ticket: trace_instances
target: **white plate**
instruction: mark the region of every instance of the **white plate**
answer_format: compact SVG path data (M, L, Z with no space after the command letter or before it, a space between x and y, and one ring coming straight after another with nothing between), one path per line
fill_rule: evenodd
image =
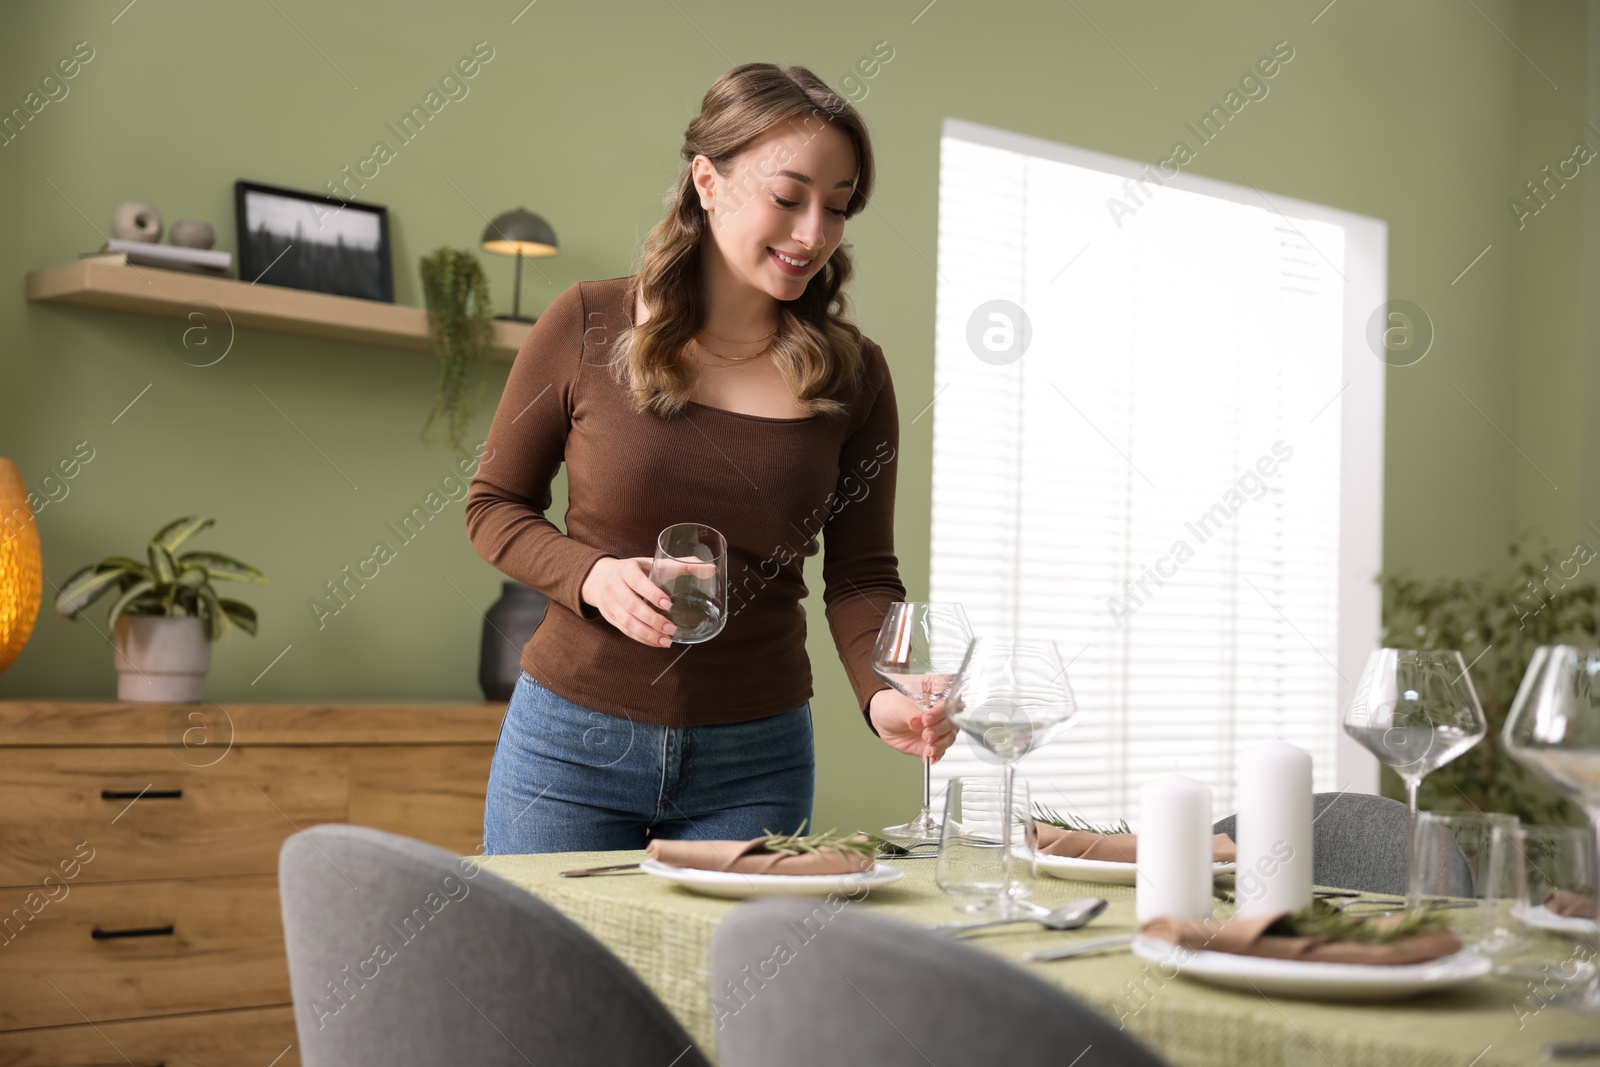
M1543 905L1531 908L1520 903L1513 906L1512 917L1532 928L1565 934L1581 936L1591 936L1595 931L1595 921L1579 917L1563 916L1553 912Z
M1184 952L1168 941L1140 935L1132 941L1132 953L1147 961L1175 968L1185 977L1246 992L1323 1000L1360 1001L1416 995L1474 980L1489 973L1493 965L1490 959L1466 952L1416 964L1380 965L1295 961L1208 951Z
M640 868L643 872L670 881L687 889L707 895L733 899L783 895L823 895L834 892L850 894L891 884L904 877L905 871L878 862L870 872L839 875L767 875L712 871L674 866L649 858L642 861Z
M1136 882L1136 863L1101 861L1039 854L1036 858L1040 869L1058 878L1085 882L1133 886ZM1236 863L1213 863L1213 875L1234 872Z

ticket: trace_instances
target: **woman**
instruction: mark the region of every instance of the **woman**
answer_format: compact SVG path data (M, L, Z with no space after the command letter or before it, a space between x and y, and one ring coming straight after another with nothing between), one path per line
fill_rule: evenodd
M805 68L762 64L735 67L711 86L686 134L671 210L648 236L637 275L572 285L553 300L515 359L465 506L469 539L485 560L550 597L546 616L527 644L492 764L485 813L485 854L641 849L649 838L740 839L795 830L811 815L814 769L802 564L824 537L823 596L832 635L869 728L898 751L937 758L954 738L941 707L928 714L874 676L869 657L886 606L905 597L892 544L898 414L884 354L844 317L852 258L842 243L845 220L864 209L874 180L870 142L861 116ZM666 595L648 577L659 530L679 522L703 522L728 538L729 596L725 629L708 643L673 647ZM547 520L551 479L564 458L568 473L567 533Z

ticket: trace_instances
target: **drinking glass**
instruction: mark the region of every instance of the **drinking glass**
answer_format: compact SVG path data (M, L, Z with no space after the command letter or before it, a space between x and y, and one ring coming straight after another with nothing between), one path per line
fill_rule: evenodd
M964 668L959 672L947 698L946 711L952 722L1001 763L1002 810L1010 810L1014 793L1015 764L1030 751L1047 742L1072 721L1077 709L1057 642L1050 640L977 638L971 642ZM1031 913L1010 891L1013 837L1011 821L1002 824L1000 892L976 911L988 918L1018 918Z
M1494 958L1520 946L1522 931L1512 915L1520 898L1522 866L1517 844L1519 821L1514 815L1481 812L1449 813L1420 812L1413 826L1409 849L1407 909L1414 912L1438 908L1467 951Z
M1502 746L1516 760L1552 785L1555 789L1583 807L1590 819L1592 834L1600 841L1600 648L1560 645L1537 648L1513 701L1502 736ZM1583 1010L1600 1013L1600 981L1591 980L1579 1005Z
M1561 893L1571 902L1594 898L1596 882L1595 851L1587 826L1522 826L1517 837L1522 876L1514 915L1523 933L1523 945L1512 957L1497 961L1496 972L1524 980L1529 992L1528 1009L1581 1000L1595 972L1592 947L1594 919L1567 915L1551 907L1553 894Z
M1001 892L1003 832L999 821L1002 808L1002 781L997 777L965 776L951 779L947 784L935 878L940 889L948 895L983 899L956 905L958 910L969 912L982 909ZM1030 858L1035 853L1034 829L1027 781L1014 784L1011 826L1021 831L1021 839ZM1009 895L1019 900L1031 894L1033 880L1013 876Z
M1524 886L1521 901L1521 919L1550 924L1550 928L1573 931L1593 929L1593 916L1569 915L1562 910L1554 896L1559 894L1576 904L1579 898L1595 896L1596 887L1595 847L1587 827L1569 826L1524 826L1519 833L1519 845L1525 864Z
M973 635L963 609L959 603L896 602L889 607L872 651L873 670L899 692L913 699L925 713L946 696L966 656ZM922 757L923 791L921 812L910 821L883 829L886 836L937 841L941 824L931 805L931 757Z
M1424 776L1475 746L1487 734L1487 723L1460 651L1380 648L1370 654L1343 720L1344 731L1398 773L1406 785L1408 809L1408 843L1415 835L1418 790Z
M720 633L726 622L727 583L727 544L722 534L711 527L696 523L682 523L666 527L659 534L649 578L669 596L672 606L664 612L677 627L671 638L674 644L690 645L705 642Z

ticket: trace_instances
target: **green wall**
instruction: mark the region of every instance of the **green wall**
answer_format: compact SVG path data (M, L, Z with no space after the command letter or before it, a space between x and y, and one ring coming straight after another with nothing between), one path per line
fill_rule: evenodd
M417 258L442 245L473 246L487 216L522 204L552 220L564 251L526 276L524 302L536 311L575 280L625 275L676 171L679 138L708 84L730 65L757 59L808 65L834 86L882 39L895 49L859 104L874 132L881 177L873 207L849 226L861 271L853 290L859 324L889 353L904 419L898 514L902 571L911 596L926 595L932 418L908 422L931 398L939 126L946 115L1153 162L1276 41L1289 40L1296 58L1188 169L1389 220L1391 293L1427 308L1438 336L1424 362L1388 373L1385 561L1431 573L1470 572L1496 562L1516 526L1531 522L1563 541L1582 517L1600 517L1586 437L1599 386L1580 292L1594 292L1594 168L1521 235L1505 203L1540 166L1582 134L1592 19L1581 2L1381 5L1365 0L1284 4L934 3L763 5L683 0L673 3L460 2L455 4L110 2L17 6L0 41L0 106L9 111L73 44L87 39L96 55L0 155L10 299L0 303L0 453L16 460L32 487L83 440L95 457L38 516L48 578L58 582L83 562L136 550L163 521L195 511L219 520L200 542L264 567L274 584L247 592L264 619L260 635L216 645L210 699L474 699L480 618L503 577L471 550L457 501L321 631L305 602L451 469L452 456L417 440L435 383L428 355L246 332L223 362L200 370L174 357L163 320L26 303L23 274L96 248L118 202L146 199L166 217L212 220L222 248L233 249L231 186L236 177L313 190L371 152L373 142L479 40L495 58L359 195L390 207L398 301L420 304ZM868 827L910 814L918 768L873 740L858 720L822 614L820 570L812 565L811 640L819 731L819 824ZM46 610L27 650L0 679L0 695L107 699L115 689L109 645L87 622L69 624ZM499 306L510 308L510 261L484 255ZM481 441L506 370L500 365L474 429ZM1557 481L1552 491L1505 440L1508 435ZM1452 281L1486 244L1495 247L1453 286ZM1463 403L1465 392L1501 430Z
M1594 325L1585 321L1585 292L1594 306L1600 277L1600 196L1600 128L1587 124L1588 115L1600 116L1600 18L1584 23L1581 2L1527 5L1522 46L1538 63L1521 62L1521 107L1512 195L1527 208L1519 229L1509 204L1505 213L1513 222L1505 240L1520 264L1517 408L1515 438L1526 456L1513 455L1517 514L1523 526L1548 533L1558 547L1570 551L1577 537L1600 549L1600 508L1600 486L1594 448L1585 446L1586 427L1596 421L1597 338ZM1586 164L1569 159L1580 141L1597 154ZM1528 181L1534 181L1545 205L1527 191ZM1570 180L1561 177L1575 167L1580 177Z

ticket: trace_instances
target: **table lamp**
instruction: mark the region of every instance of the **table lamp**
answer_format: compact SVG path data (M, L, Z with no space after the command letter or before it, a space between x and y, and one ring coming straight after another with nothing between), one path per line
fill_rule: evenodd
M551 226L541 217L521 207L498 216L486 227L481 239L481 248L492 253L517 256L513 315L495 317L531 323L537 318L520 316L520 301L521 267L523 256L546 257L558 254L558 242Z
M20 471L12 460L0 458L0 671L6 669L18 656L30 637L40 605L42 582L42 564L35 518Z

